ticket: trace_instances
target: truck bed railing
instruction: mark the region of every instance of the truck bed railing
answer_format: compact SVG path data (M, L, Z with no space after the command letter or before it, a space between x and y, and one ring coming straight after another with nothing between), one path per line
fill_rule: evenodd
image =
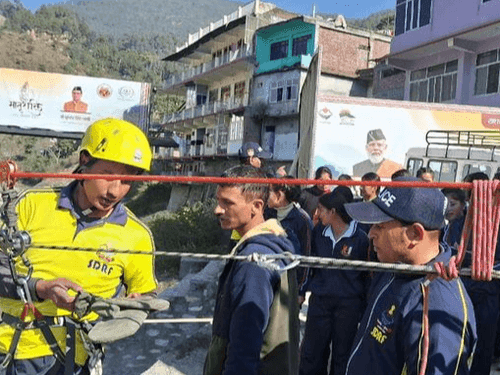
M500 146L500 132L495 130L489 131L470 130L466 131L458 130L431 130L426 133L426 140L427 144L426 149L426 157L428 157L429 147L436 145L446 146L445 157L448 157L448 153L450 146L459 146L468 148L468 154L467 159L470 159L472 149L477 148L491 150L491 161L495 161L494 157L496 149Z

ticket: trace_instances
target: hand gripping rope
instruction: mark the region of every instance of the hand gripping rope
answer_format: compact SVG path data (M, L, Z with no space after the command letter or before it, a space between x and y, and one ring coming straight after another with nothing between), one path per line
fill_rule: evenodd
M133 250L107 249L118 253L131 254L158 255L207 259L251 261L271 270L282 272L299 264L303 267L386 271L427 275L426 280L422 283L423 305L423 344L419 374L424 375L427 367L429 346L429 321L428 317L429 303L428 297L430 281L439 276L448 280L457 277L472 235L472 269L461 269L460 274L478 280L489 281L493 278L500 278L500 272L493 270L494 257L500 220L500 194L497 190L499 181L474 181L474 183L450 183L363 181L334 181L335 186L382 186L436 188L459 188L472 189L472 205L467 214L458 253L447 266L437 263L434 267L426 266L413 266L401 264L384 264L375 262L351 261L327 258L309 257L290 254L274 255L255 254L248 256L209 254L200 254L157 251L153 254L150 252ZM282 179L237 178L172 176L126 176L120 175L119 180L138 181L151 181L175 183L208 183L217 184L226 182L272 184L284 184ZM0 164L0 177L2 181L10 182L17 178L31 178L100 179L113 180L119 177L111 175L79 175L56 173L31 173L19 172L11 161L8 168ZM289 185L300 185L321 184L332 185L332 181L303 179L286 180ZM97 251L92 248L77 248L30 244L44 250ZM21 245L20 254L24 251L27 241L15 240L19 235L14 230L10 241L20 241ZM282 269L273 262L279 259L287 259L292 262Z

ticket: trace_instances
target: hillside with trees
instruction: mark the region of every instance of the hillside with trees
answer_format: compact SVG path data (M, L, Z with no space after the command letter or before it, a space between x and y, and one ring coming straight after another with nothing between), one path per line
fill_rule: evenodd
M69 2L41 7L34 13L24 7L20 0L0 0L0 67L118 79L148 82L157 87L161 85L165 74L178 71L182 68L171 62L167 63L161 60L174 50L174 45L185 42L187 35L236 10L243 3L224 0L151 0L146 3L129 0L80 1L75 3ZM33 154L33 158L19 157L20 162L29 163L25 170L42 170L44 165L51 165L58 169L64 161L64 157L54 155L66 154L70 145L60 141L48 145L20 146L20 152ZM363 20L347 20L350 26L379 30L393 27L395 11L389 10L374 14ZM182 104L182 98L156 95L154 100L152 122L161 121L163 114L177 110ZM43 155L51 161L44 164L44 160L37 157L41 150L45 150ZM335 15L321 15L326 19ZM58 149L59 142L64 153ZM14 154L9 150L10 158Z

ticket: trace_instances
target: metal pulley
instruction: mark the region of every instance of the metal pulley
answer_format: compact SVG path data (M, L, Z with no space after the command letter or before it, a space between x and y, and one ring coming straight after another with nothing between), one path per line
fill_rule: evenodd
M25 251L31 244L31 238L27 231L14 231L11 235L9 231L4 229L0 231L0 247L1 251L11 256L16 257L22 255Z

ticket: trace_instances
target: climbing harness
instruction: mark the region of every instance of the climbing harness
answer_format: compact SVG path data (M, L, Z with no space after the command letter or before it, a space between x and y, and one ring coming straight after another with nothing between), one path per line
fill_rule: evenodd
M91 343L84 335L91 329L90 323L82 322L77 322L68 317L60 317L44 316L36 307L33 301L33 296L29 286L34 268L24 253L31 244L31 239L28 232L17 230L17 219L16 206L19 196L18 191L14 189L16 180L11 176L17 169L16 163L9 161L0 163L0 180L4 185L1 195L3 204L0 208L0 217L4 224L0 232L0 250L7 256L10 272L16 287L17 293L24 305L21 315L18 317L2 312L2 321L15 329L9 349L2 362L0 368L8 368L13 360L23 331L29 329L40 329L55 358L65 367L64 375L74 374L76 333L77 329L82 336L82 340L89 355L89 364L90 368L102 358L103 352L100 345ZM66 354L61 350L50 327L66 327L67 331ZM27 271L25 275L20 275L16 269L15 258L20 258Z

